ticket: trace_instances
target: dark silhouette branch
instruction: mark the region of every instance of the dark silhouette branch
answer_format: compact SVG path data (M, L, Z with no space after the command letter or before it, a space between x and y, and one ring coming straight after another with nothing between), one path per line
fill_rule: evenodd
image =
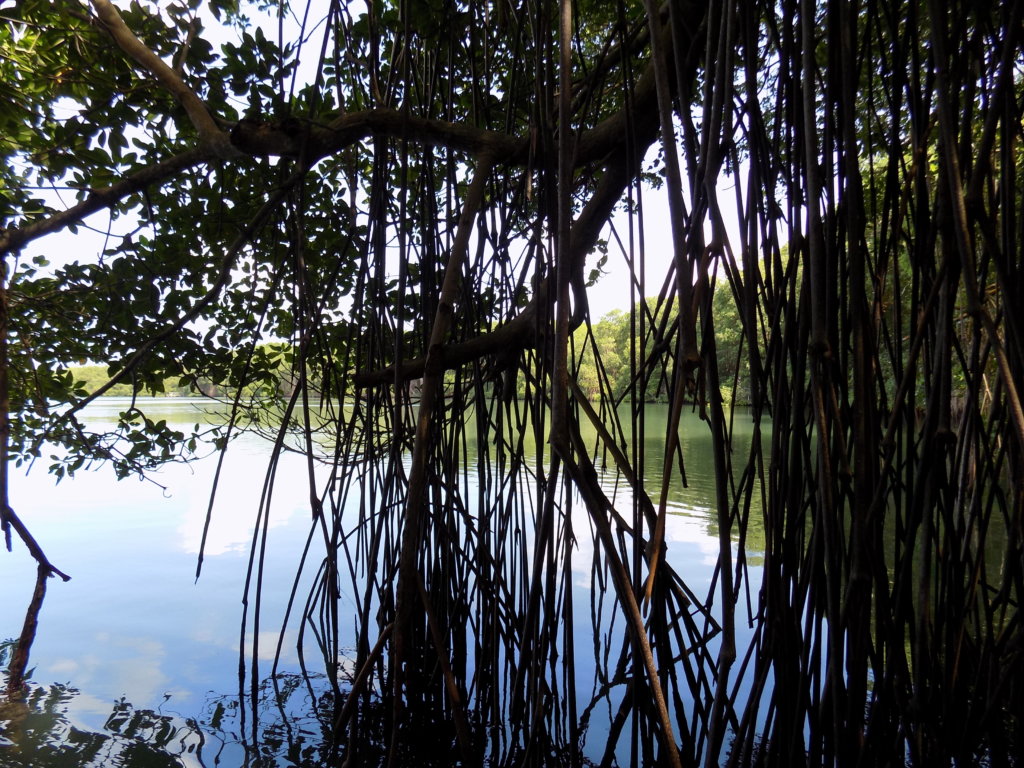
M107 0L90 0L101 23L121 49L154 77L181 104L198 133L201 145L223 159L231 159L241 154L232 145L226 132L220 128L202 100L188 87L177 73L139 39L125 23L116 8Z
M209 161L214 157L211 152L201 149L191 149L141 169L117 183L104 188L92 190L85 199L73 206L48 217L24 226L0 231L0 256L15 252L31 241L79 223L88 216L113 206L125 198L154 184L162 182L185 170Z
M68 581L72 578L57 568L51 563L34 537L11 507L7 506L5 512L5 518L25 545L31 555L41 567L46 569L47 573L57 575L64 581Z
M586 310L586 292L583 275L587 255L593 250L602 230L627 188L639 175L644 155L656 138L658 126L657 102L653 67L649 67L637 82L631 114L624 109L582 136L576 156L577 167L603 151L605 160L605 171L593 194L571 226L568 250L575 307L570 328L576 329L583 321ZM467 341L446 346L438 355L440 363L448 370L489 355L500 354L506 359L516 352L537 346L540 326L538 320L554 298L545 279L524 309L498 328ZM384 368L355 374L354 381L357 388L412 380L423 376L425 358L422 356Z

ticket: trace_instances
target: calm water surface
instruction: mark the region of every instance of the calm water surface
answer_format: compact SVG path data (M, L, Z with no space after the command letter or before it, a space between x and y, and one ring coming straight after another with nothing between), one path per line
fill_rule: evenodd
M68 584L51 578L30 660L32 689L28 709L0 708L0 766L235 766L252 759L237 705L241 604L254 522L271 445L255 434L241 434L228 450L199 582L193 576L217 457L165 467L148 482L132 479L118 482L109 469L84 472L57 485L40 465L27 476L15 469L11 477L11 503L53 562L73 578ZM697 595L706 593L718 553L707 428L690 414L682 429L690 488L674 487L667 536L670 560ZM281 617L309 526L308 501L304 490L306 465L299 455L282 456L270 522L271 555L268 559L264 611L267 617ZM259 735L261 752L281 765L295 765L287 746L318 741L310 693L298 682L299 664L293 636L286 638L277 672L278 696L267 687L268 710L285 698L285 709L299 717L290 733L277 733L274 725ZM18 636L34 584L35 564L18 541L13 553L0 552L0 644ZM168 399L144 405L148 417L191 426L210 404ZM649 487L655 496L664 413L654 409L648 421ZM268 675L280 627L272 622L260 628L263 669ZM127 402L110 399L89 408L88 421L112 420ZM590 554L580 551L577 585L589 589ZM0 648L4 665L10 646ZM746 451L742 436L735 447Z

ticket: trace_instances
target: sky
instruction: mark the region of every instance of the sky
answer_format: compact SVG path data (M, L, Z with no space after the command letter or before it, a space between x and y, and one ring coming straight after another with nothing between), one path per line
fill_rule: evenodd
M642 221L632 216L635 243L639 244L640 227L643 227L643 254L646 267L645 292L648 297L658 295L673 258L674 246L671 235L669 206L666 186L656 189L646 188L641 191L643 206ZM587 291L592 317L595 321L613 310L628 310L630 305L630 273L626 260L612 238L610 230L606 229L605 235L609 240L609 257L601 278ZM733 248L739 248L739 218L736 210L734 180L723 176L718 187L718 198L729 241ZM619 210L612 218L612 225L625 245L628 235L631 216ZM594 253L588 260L588 271L598 257ZM705 223L705 236L710 240L710 226Z

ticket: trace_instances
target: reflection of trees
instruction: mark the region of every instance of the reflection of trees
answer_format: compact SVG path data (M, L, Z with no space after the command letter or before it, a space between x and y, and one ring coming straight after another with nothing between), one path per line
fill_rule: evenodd
M282 765L311 768L330 764L329 732L323 724L331 722L333 698L315 693L320 677L280 673L259 683L254 711L248 696L244 713L237 695L211 695L199 717L185 717L165 708L140 708L123 698L111 703L110 713L97 730L80 723L74 712L81 691L67 684L56 683L46 686L29 683L23 699L0 703L0 764L5 768L165 768L205 768L217 765L243 765L254 768ZM12 643L0 643L0 666L9 663Z
M148 710L135 710L124 699L116 703L103 731L92 731L75 724L69 714L78 690L66 684L53 684L49 686L31 686L25 699L4 704L0 711L0 719L5 721L1 757L6 768L42 768L48 766L80 766L84 768L113 766L158 768L187 765L179 758L185 754L195 755L192 764L202 765L202 736L192 721L185 722L175 717Z

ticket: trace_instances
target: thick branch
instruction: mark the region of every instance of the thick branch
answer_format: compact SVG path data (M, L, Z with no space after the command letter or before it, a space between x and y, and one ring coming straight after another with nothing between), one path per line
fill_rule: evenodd
M116 8L107 0L91 0L98 17L119 47L142 67L156 78L161 85L180 102L198 133L202 145L210 149L218 156L226 159L238 156L238 151L232 146L227 133L221 130L201 99L184 82L172 68L165 63L151 50L138 39L125 23Z
M327 124L293 118L271 123L247 120L240 121L231 133L231 141L240 151L259 156L303 157L311 163L333 154L365 138L381 135L417 142L430 146L442 146L478 156L485 154L494 158L496 164L525 164L529 159L529 139L467 125L409 115L394 109L380 108L344 114ZM648 69L637 81L630 104L579 135L574 154L574 166L579 167L602 160L625 143L631 121L644 120L644 115L657 105L653 70Z
M27 226L0 232L0 255L13 252L33 240L82 221L86 216L114 205L127 196L170 177L184 169L226 154L236 158L241 153L257 156L304 157L309 165L372 135L384 135L493 157L496 164L525 164L529 158L529 140L486 129L408 115L392 109L375 109L341 115L328 124L291 119L275 123L241 120L229 135L220 130L203 103L168 66L135 37L108 0L92 0L98 15L122 49L153 74L184 106L205 145L138 171L121 182L91 193L85 200L67 210ZM577 168L623 151L631 123L644 122L655 104L654 76L650 66L635 86L631 104L580 135L574 154ZM232 145L226 153L222 141ZM598 233L604 221L597 222Z
M296 118L270 123L242 119L231 132L231 140L235 147L246 153L259 156L301 157L313 163L370 136L383 135L433 146L443 146L478 156L485 154L504 162L521 162L526 160L527 141L510 135L467 125L409 115L394 109L380 108L344 114L325 124Z
M450 370L472 361L492 354L507 353L537 346L537 312L539 307L547 304L546 281L543 290L536 295L519 314L494 330L460 343L440 347L437 351L439 365L445 370ZM353 380L356 387L363 387L408 381L423 377L427 357L420 356L398 364L369 372L357 373Z
M81 202L65 210L23 227L0 231L0 256L15 252L29 242L82 221L87 216L110 207L130 195L173 176L181 171L213 159L213 153L202 149L193 149L141 169L112 186L94 190Z

